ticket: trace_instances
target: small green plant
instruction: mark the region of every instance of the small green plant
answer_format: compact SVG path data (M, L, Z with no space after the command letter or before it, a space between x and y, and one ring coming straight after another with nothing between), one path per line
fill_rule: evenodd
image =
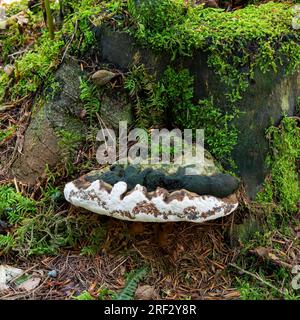
M100 242L101 244L104 240L106 235L106 231L102 224L100 227L96 228L93 229L90 235L89 243L90 244L82 248L80 253L81 255L90 256L94 256L99 253L99 252L101 248L99 245Z
M67 3L72 9L72 13L65 17L65 21L62 29L62 33L70 38L69 46L69 50L71 54L76 55L83 55L87 50L91 50L95 45L95 35L92 29L94 24L93 20L97 18L102 9L102 5L101 1L94 0L74 1L70 1L68 0Z
M106 288L101 288L96 295L96 297L92 296L89 292L85 290L80 294L77 296L73 298L76 300L105 300L109 299L110 300L114 298L115 297L115 293L110 290L109 290Z
M82 136L81 134L70 131L63 129L62 129L57 132L57 133L60 138L59 144L62 149L68 154L74 153L78 147L78 145L82 140Z
M142 268L133 273L128 276L127 282L124 289L115 297L115 300L131 300L133 299L139 282L144 278L147 273L147 269L143 268Z
M34 49L26 53L26 54L16 61L15 66L15 74L16 80L12 88L9 89L11 97L11 99L15 99L26 96L31 93L35 93L39 88L44 80L51 75L53 68L57 66L59 61L59 55L60 51L63 46L64 42L60 40L51 40L48 38L46 33L44 33L36 45Z
M167 107L163 98L162 93L164 89L160 84L155 81L155 76L148 73L144 65L136 65L132 67L131 71L126 78L124 84L125 89L129 92L135 106L136 121L138 126L144 128L148 128L162 124L166 122L166 116L167 116L165 112Z
M295 300L299 300L300 296L291 288L291 274L287 270L283 268L279 268L279 270L273 271L269 276L268 274L266 266L260 266L256 272L254 267L249 269L252 276L246 275L238 277L237 276L235 280L236 286L239 291L241 295L241 300L265 300L276 299ZM286 284L283 289L282 284Z
M16 129L15 125L10 127L4 130L0 129L0 143L6 140L7 139L8 139L15 133Z
M88 121L89 121L89 125L91 126L92 124L96 119L96 114L100 112L100 109L101 105L99 100L97 97L97 90L96 86L88 81L81 78L80 81L80 91L81 89L80 98L81 100L84 104L84 108L86 112Z
M9 186L0 186L0 219L5 217L9 223L14 223L18 222L20 218L25 212L29 212L34 213L36 212L36 204L34 200L24 197L19 193L15 192L13 188Z
M96 300L89 292L85 290L86 291L84 291L80 294L77 296L73 298L76 300Z

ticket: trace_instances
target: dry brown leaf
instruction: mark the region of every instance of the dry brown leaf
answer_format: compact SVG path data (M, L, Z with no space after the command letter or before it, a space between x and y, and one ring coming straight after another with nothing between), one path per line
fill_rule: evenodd
M93 74L91 78L95 84L99 86L103 86L109 82L118 75L120 74L116 73L106 70L98 70Z
M148 300L159 299L159 296L154 287L149 285L141 285L143 286L139 286L136 291L135 298L138 300Z

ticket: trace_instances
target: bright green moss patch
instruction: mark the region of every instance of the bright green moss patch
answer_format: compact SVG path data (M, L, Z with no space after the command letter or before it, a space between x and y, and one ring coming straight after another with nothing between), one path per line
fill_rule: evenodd
M36 212L35 201L24 197L18 193L12 188L8 186L0 186L0 219L6 218L9 223L14 223L18 221L20 216L25 212L29 212L33 213Z
M297 204L300 200L300 193L299 178L297 164L300 158L300 128L297 123L296 119L284 117L279 127L272 126L267 132L267 136L270 141L270 145L271 153L267 160L267 163L271 171L270 180L265 183L264 189L265 190L258 194L258 201L266 203L276 203L285 212L297 212Z
M56 67L59 61L59 55L60 51L64 44L64 42L58 39L54 40L50 40L46 32L42 37L40 41L36 44L35 48L24 55L21 59L17 60L15 66L16 68L15 73L16 81L11 91L11 97L12 99L25 96L30 93L35 93L46 78L50 76L53 68Z
M15 132L16 131L16 127L14 126L12 126L6 129L0 129L0 143L1 143L12 136ZM0 124L1 126L1 121Z
M7 26L5 30L0 30L0 63L6 64L12 61L26 51L27 48L34 44L35 40L40 35L43 23L43 18L41 12L34 14L28 10L27 2L25 6L24 0L19 12L8 10L7 14L8 18L6 22Z
M79 55L83 55L86 51L91 49L95 39L92 29L91 17L102 11L96 0L86 0L79 3L69 3L68 5L72 7L73 12L65 16L65 20L61 30L56 30L56 36L54 40L51 40L47 31L41 32L40 27L42 17L41 13L34 15L27 10L24 14L28 20L28 24L24 32L21 30L16 21L13 20L9 28L0 34L0 62L8 63L8 55L13 52L21 48L21 52L13 60L15 68L14 75L9 79L7 75L0 69L0 101L5 98L5 100L15 100L37 92L59 64L61 62L61 58L67 54ZM29 47L25 47L27 42L31 42ZM38 28L34 34L33 28ZM6 92L6 97L3 96Z

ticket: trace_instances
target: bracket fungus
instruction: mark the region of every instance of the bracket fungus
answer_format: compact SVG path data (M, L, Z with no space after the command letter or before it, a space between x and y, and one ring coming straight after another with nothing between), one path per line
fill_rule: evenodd
M229 175L220 173L216 166L209 163L206 169L210 166L212 170L205 170L205 174L190 175L183 174L184 167L179 167L174 173L174 166L170 166L173 172L162 166L158 168L135 166L130 165L126 167L116 165L100 170L93 171L66 185L64 191L65 199L74 205L102 215L105 215L119 219L138 222L172 222L185 221L199 223L223 217L233 212L238 206L238 201L235 192L240 184L236 178Z

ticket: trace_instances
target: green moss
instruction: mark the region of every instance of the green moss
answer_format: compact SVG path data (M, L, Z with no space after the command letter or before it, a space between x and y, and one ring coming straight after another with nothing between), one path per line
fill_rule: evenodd
M60 50L64 43L58 39L54 40L50 40L46 32L41 38L39 43L36 45L34 50L30 51L24 55L21 59L17 60L15 65L16 69L15 72L15 76L17 80L11 90L11 98L14 99L25 96L30 93L35 93L42 83L51 73L53 67L57 66Z
M193 102L193 94L194 80L187 69L179 70L175 70L169 66L164 73L160 81L156 81L154 76L148 74L143 65L139 66L134 66L125 80L125 87L129 92L133 100L136 112L137 125L146 128L163 125L167 127L177 127L183 129L205 129L205 142L208 149L220 162L233 164L231 157L231 153L237 142L238 131L231 123L233 119L237 117L238 112L234 108L231 112L223 113L213 102L213 97L209 100L202 100L197 103Z
M49 183L47 189L42 190L42 200L36 201L21 194L16 192L14 188L9 186L0 186L0 219L13 225L8 234L0 234L0 251L5 252L14 251L21 255L25 256L35 254L57 254L61 247L71 246L74 247L78 244L84 247L90 246L95 248L97 243L99 250L99 243L103 238L99 236L90 238L90 235L96 233L104 236L105 225L100 222L100 218L96 215L87 219L83 214L76 215L64 214L61 209L62 204L61 201L62 198L60 190Z
M68 37L71 37L69 44L69 52L74 55L82 55L87 52L87 50L91 51L95 44L95 36L92 30L93 24L93 18L97 16L102 10L101 1L93 0L85 0L81 1L67 1L69 6L72 8L72 13L68 15L65 19L64 24L62 28L62 33Z
M7 85L9 81L9 77L7 75L4 71L0 70L0 103L3 100L6 90Z
M17 14L22 11L26 11L28 8L28 1L26 0L22 0L13 2L9 5L7 6L6 4L6 14L7 16L11 16Z
M61 152L65 167L68 175L70 175L74 172L74 168L75 169L73 164L74 156L80 145L84 140L84 137L82 133L78 132L78 133L73 130L59 129L56 133L59 139L58 140L58 144L61 150Z
M137 65L132 67L131 72L127 76L125 80L124 85L125 89L127 90L133 101L136 119L136 124L140 127L145 128L149 128L152 126L156 126L160 124L165 124L166 120L166 114L165 112L167 108L163 95L164 89L162 85L156 81L155 76L148 73L143 65Z
M101 105L99 100L97 97L98 93L97 92L97 87L92 83L85 79L80 78L80 98L84 105L84 109L86 112L87 118L89 122L90 127L91 126L95 120L98 121L96 118L97 114L101 111L100 110Z
M270 127L267 131L267 136L270 141L270 147L271 153L267 159L267 164L271 171L270 178L264 185L264 189L257 197L258 201L265 203L276 203L285 212L297 212L297 204L300 198L299 175L298 177L297 161L299 161L300 155L300 129L297 125L297 120L292 118L284 117L279 127Z
M36 212L35 203L33 200L25 198L20 194L15 192L14 189L8 186L1 186L0 191L0 219L6 218L9 223L14 223L18 221L20 216L25 212L29 212L33 213Z
M179 55L192 55L195 49L199 49L208 52L208 63L215 71L228 88L227 97L230 102L234 102L241 98L241 94L245 91L254 75L255 70L259 69L263 72L270 70L276 71L278 65L285 64L288 73L299 67L300 58L299 33L291 28L292 15L291 4L270 2L259 5L249 5L242 9L231 12L225 12L221 9L202 8L204 6L197 6L186 8L182 0L159 0L138 2L132 0L123 2L123 11L129 11L129 17L130 25L128 30L141 44L154 49L170 52L174 59Z
M26 37L25 36L20 29L17 21L12 21L11 24L5 34L0 34L0 44L1 54L0 61L1 59L4 63L7 62L8 55L25 44Z
M299 116L300 116L300 97L297 98L296 110L295 114Z
M92 16L98 14L102 6L98 6L98 2L94 0L85 0L78 3L70 3L74 12L66 16L64 24L61 30L56 32L55 39L51 40L47 31L45 31L40 34L40 30L34 35L37 39L30 37L31 27L28 28L29 35L20 31L17 23L12 23L0 45L1 52L0 59L6 61L8 54L23 46L29 39L34 43L28 51L15 60L15 71L12 84L2 70L0 73L0 101L3 100L5 91L7 94L7 99L14 100L27 95L37 93L46 79L50 77L53 71L60 64L61 53L63 48L69 53L79 55L83 55L87 50L91 50L95 40L90 21ZM27 12L32 28L41 17L40 12L37 16Z
M262 274L259 275L262 280L261 281L255 280L248 276L245 280L240 277L236 277L236 284L235 284L241 295L241 300L272 300L276 299L293 300L300 300L300 296L295 292L287 286L281 294L280 289L282 283L291 283L291 278L289 274L285 269L281 269L278 273L275 273L275 276L272 282ZM261 282L263 281L273 286L273 288ZM278 286L278 289L275 287Z

